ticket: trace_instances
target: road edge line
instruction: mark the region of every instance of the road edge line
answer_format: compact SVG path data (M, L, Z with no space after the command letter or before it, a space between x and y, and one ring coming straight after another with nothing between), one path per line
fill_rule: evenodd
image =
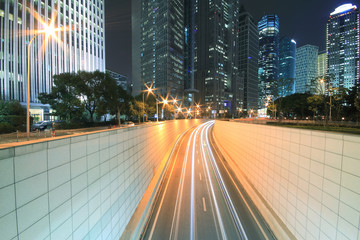
M214 129L215 125L214 123L211 136L214 140L215 144L219 149L223 157L228 163L232 169L236 169L237 171L232 170L239 182L240 182L250 198L262 216L277 239L296 239L292 232L291 232L280 218L257 190L235 161L228 153L221 143L217 139Z
M137 207L121 236L119 240L127 240L131 239L136 240L141 239L144 231L145 230L152 212L154 204L157 198L158 192L161 186L166 172L170 164L170 160L175 149L180 140L180 139L195 125L191 126L183 132L177 135L176 139L173 144L164 157L156 172L154 176L150 182L147 189L144 194Z

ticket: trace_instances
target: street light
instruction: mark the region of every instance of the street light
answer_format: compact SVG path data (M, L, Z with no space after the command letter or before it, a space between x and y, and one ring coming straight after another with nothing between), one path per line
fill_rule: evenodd
M31 39L28 45L27 54L28 54L27 59L27 128L27 140L29 140L30 136L30 55L31 45L34 39L38 36L42 34L45 34L45 43L47 43L48 39L51 37L55 38L58 42L58 38L57 38L55 33L63 30L67 28L56 28L55 29L54 24L56 17L56 15L53 16L51 20L49 25L48 25L37 15L35 15L35 18L43 25L44 29L42 30L37 30L34 35Z

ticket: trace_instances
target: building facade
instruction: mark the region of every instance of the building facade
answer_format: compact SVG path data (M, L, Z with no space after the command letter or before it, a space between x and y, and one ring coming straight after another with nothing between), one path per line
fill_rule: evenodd
M332 87L342 87L350 89L357 81L359 84L359 16L359 10L356 5L348 4L344 4L335 9L335 11L330 14L327 24L327 28L326 45L328 74L333 76L332 83Z
M195 88L200 91L195 100L205 107L212 110L213 114L220 114L231 111L231 104L233 100L232 87L232 83L238 74L236 67L236 33L239 9L239 4L238 0L222 0L206 1L194 0L194 30L195 34L194 53L194 68Z
M281 38L279 46L279 74L278 95L281 97L287 96L295 93L295 89L296 67L296 41L286 36Z
M145 88L144 83L148 85L153 84L153 87L157 88L157 92L164 96L169 94L173 97L182 97L184 92L184 5L184 1L180 0L169 1L165 0L159 1L141 1L140 30L140 70L141 74L140 79L134 79L136 86L141 86L135 88L137 91Z
M39 93L50 92L53 85L53 75L65 72L76 72L80 70L91 71L99 70L105 72L105 51L104 0L84 1L70 1L50 0L44 1L0 0L0 71L0 100L17 100L25 104L27 97L27 88L30 87L30 111L32 115L41 115L40 120L48 107L41 104L37 98ZM67 31L59 31L55 33L57 40L53 38L45 39L45 34L39 34L31 44L30 55L30 73L27 72L27 46L37 30L43 30L45 27L42 22L48 23L53 19L55 28L67 28ZM30 74L30 86L27 86L27 74Z
M317 78L318 74L318 50L319 50L318 46L310 45L304 45L304 46L297 48L296 55L296 70L295 93L301 93L310 92L312 88L313 81Z
M259 35L256 24L253 19L250 13L248 12L242 7L240 10L238 27L238 67L240 79L243 81L243 96L239 96L240 98L243 97L243 103L237 111L247 111L256 110L258 107L258 65L259 43Z
M264 108L266 100L268 96L274 96L275 86L279 76L279 19L277 15L264 15L258 23L259 39L259 68L258 72L259 82L259 89L258 104L260 108Z
M120 86L129 94L133 93L132 92L132 83L127 76L121 74L107 69L106 72L108 74L114 79L116 80L118 86Z
M327 56L326 51L320 51L318 55L318 71L317 75L320 77L325 76L327 73Z
M132 0L131 3L131 16L132 38L131 42L132 48L132 84L133 82L132 95L134 96L140 94L142 89L143 89L144 83L142 82L141 75L141 19L141 0Z

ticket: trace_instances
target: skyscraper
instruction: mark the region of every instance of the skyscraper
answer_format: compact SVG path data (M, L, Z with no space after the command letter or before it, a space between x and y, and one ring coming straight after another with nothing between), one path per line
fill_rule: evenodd
M141 7L140 22L140 29L141 33L140 40L140 56L141 74L140 78L134 80L135 90L138 91L144 86L143 83L148 85L153 84L163 96L169 94L174 97L179 96L183 97L184 85L184 1L180 0L167 1L167 0L160 1L141 1Z
M320 53L319 51L318 58L318 71L317 75L320 76L318 77L325 76L327 72L327 56L326 51L321 51Z
M344 4L335 9L335 11L330 14L327 24L327 36L326 47L327 53L328 73L334 76L332 84L333 87L339 87L350 88L357 82L359 82L359 15L359 11L356 5L348 4Z
M295 93L299 93L311 92L311 85L313 80L316 79L318 71L318 47L313 45L304 45L304 46L297 48L296 55L296 70Z
M247 111L258 108L258 65L259 43L259 34L255 23L251 15L242 7L240 10L239 18L238 31L238 46L238 63L239 79L241 79L243 83L243 94L238 97L243 97L243 106L237 106L243 108L243 110ZM234 91L234 96L236 93Z
M199 95L197 99L201 104L212 109L218 113L222 113L227 110L231 110L231 103L233 96L231 92L232 84L232 79L236 77L235 64L231 60L235 58L236 51L233 44L236 36L236 25L234 24L237 20L239 5L238 0L224 0L204 1L194 0L195 8L195 22L194 30L195 34L194 55L195 79L195 88L199 90Z
M293 94L295 91L295 78L296 74L295 70L296 66L296 41L285 36L280 39L279 54L279 79L281 79L282 84L278 84L278 91L280 96L285 96Z
M47 106L40 104L37 98L39 93L50 92L53 85L52 76L63 72L72 72L80 70L92 71L96 70L105 71L104 0L99 0L79 2L74 1L70 3L56 0L36 1L0 0L0 46L0 100L17 100L25 103L27 88L30 87L30 111L32 115L38 115L41 119ZM38 35L31 44L30 59L30 86L27 86L27 46L37 30L45 29L41 21L49 23L48 19L55 18L54 27L69 26L69 31L55 32L60 44L53 38L49 38L46 44L44 34Z
M275 89L274 82L278 80L279 68L279 19L277 15L264 15L258 23L259 39L259 68L258 72L259 82L259 90L258 103L259 107L264 107L267 96L273 96Z
M185 10L184 15L185 33L184 31L185 37L184 35L185 40L184 47L185 51L184 52L184 65L185 69L184 70L185 74L184 85L184 100L185 98L184 106L190 107L195 104L195 95L200 92L195 88L195 80L194 76L195 72L194 62L195 50L194 52L195 40L195 14L197 3L193 0L184 0L184 8Z
M142 30L141 23L141 0L132 0L131 3L131 19L132 37L131 41L132 49L132 80L133 86L132 91L132 95L139 95L144 86L144 84L141 77L141 34Z

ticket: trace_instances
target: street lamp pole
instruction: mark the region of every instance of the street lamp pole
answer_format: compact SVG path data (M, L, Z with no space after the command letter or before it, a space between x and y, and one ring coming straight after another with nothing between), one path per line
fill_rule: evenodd
M158 109L158 100L156 97L156 104L157 118L157 124L159 122L159 118Z
M29 107L30 103L30 56L31 44L35 38L35 37L39 35L40 34L37 34L33 36L28 45L27 54L28 52L27 65L27 140L29 140L30 136L30 105Z
M145 92L143 92L143 122L146 122L144 121L145 115L144 117L145 113L145 109L144 96Z

